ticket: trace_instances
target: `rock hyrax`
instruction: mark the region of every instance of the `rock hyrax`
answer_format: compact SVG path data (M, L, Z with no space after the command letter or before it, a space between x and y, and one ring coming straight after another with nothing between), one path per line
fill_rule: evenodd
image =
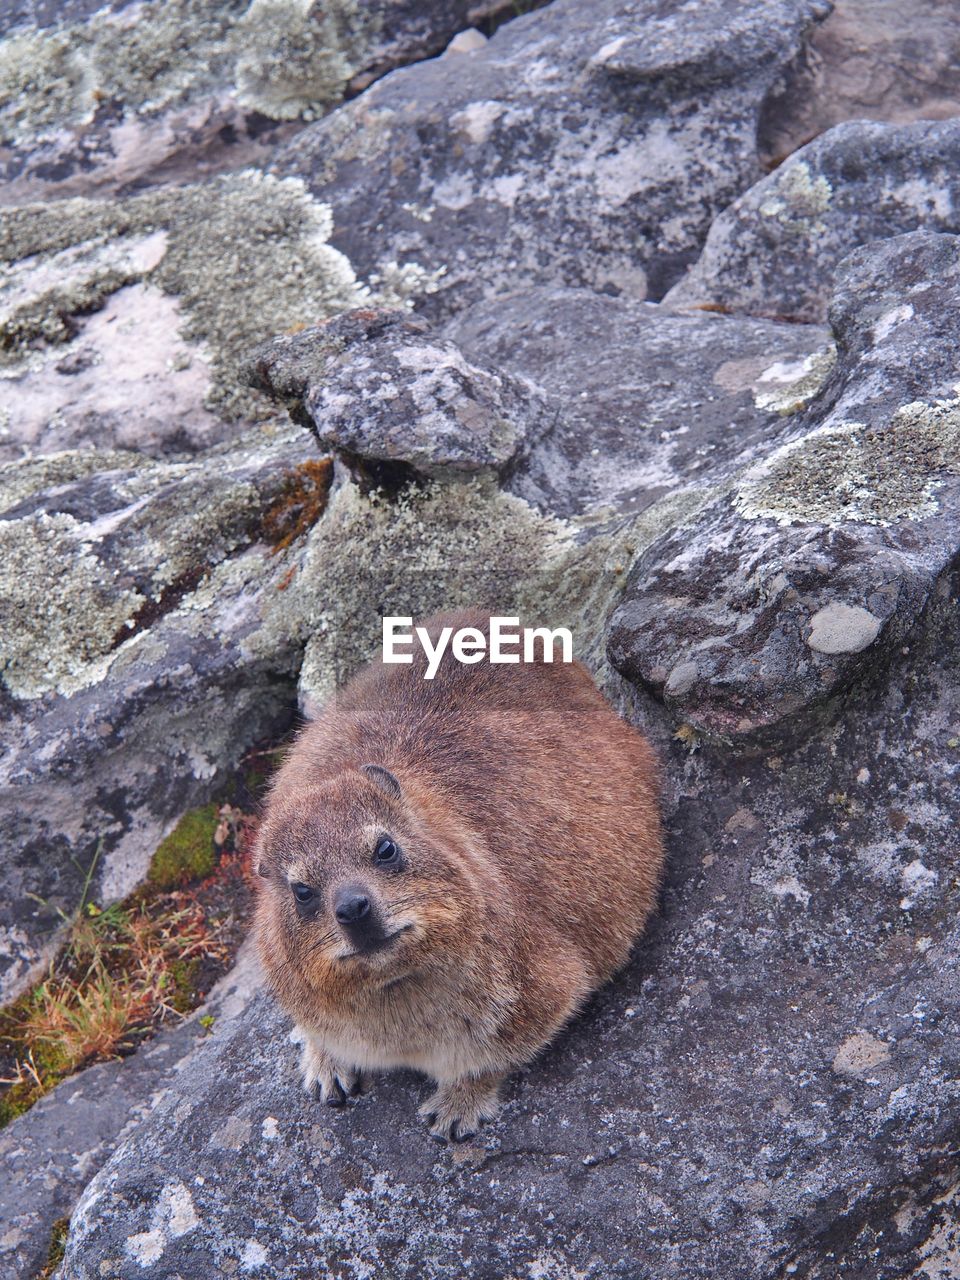
M410 665L373 665L358 675L299 737L273 782L259 838L257 865L264 880L256 917L260 949L273 988L303 1034L302 1076L306 1087L334 1106L358 1090L362 1072L408 1066L427 1073L438 1086L421 1110L437 1138L463 1139L497 1112L499 1087L507 1073L530 1060L576 1012L588 996L623 965L654 904L663 858L655 757L644 738L615 714L579 663L460 664L448 649L434 679L426 681L423 654ZM432 635L445 625L488 627L488 617L471 613L431 620Z

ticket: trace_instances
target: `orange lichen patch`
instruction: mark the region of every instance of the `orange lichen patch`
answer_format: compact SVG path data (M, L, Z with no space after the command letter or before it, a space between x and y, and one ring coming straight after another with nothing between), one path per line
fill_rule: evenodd
M276 587L277 591L282 592L288 589L296 573L297 566L294 563L286 572Z
M333 478L333 460L329 457L308 461L295 468L286 479L281 496L263 518L263 537L272 545L274 554L281 552L309 530L320 518L326 507Z

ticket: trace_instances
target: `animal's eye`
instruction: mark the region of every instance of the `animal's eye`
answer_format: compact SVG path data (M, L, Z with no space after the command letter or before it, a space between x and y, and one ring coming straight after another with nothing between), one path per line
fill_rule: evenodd
M307 905L313 901L315 894L313 888L303 883L293 883L292 888L296 902L301 905Z
M377 844L374 851L374 855L378 864L385 865L395 864L399 860L400 850L396 843L388 837L383 837Z

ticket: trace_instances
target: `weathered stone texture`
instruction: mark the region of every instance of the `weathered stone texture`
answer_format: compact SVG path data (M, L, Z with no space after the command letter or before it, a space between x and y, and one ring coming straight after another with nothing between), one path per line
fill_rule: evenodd
M704 307L794 321L824 321L839 263L858 246L917 229L956 233L960 226L960 121L904 125L858 122L836 127L788 158L777 170L741 196L713 222L700 259L665 298L669 305Z
M501 28L485 47L461 59L436 61L394 73L338 112L303 131L275 160L276 172L306 178L313 193L336 209L333 244L347 254L359 274L382 289L401 281L431 316L449 315L471 302L529 284L567 284L640 298L661 296L693 259L714 215L760 175L755 136L761 103L823 7L805 0L665 6L650 0L560 0Z

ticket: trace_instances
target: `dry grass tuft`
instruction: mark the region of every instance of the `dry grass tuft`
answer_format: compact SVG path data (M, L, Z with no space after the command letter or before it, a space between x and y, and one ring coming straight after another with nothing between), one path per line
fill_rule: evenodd
M210 807L213 821L204 825L204 840L210 847L210 859L183 859L172 885L149 881L124 901L102 908L88 899L97 859L89 867L79 909L64 921L67 937L46 978L0 1013L0 1128L25 1111L64 1078L88 1064L132 1053L147 1036L172 1017L182 1017L198 1006L215 979L226 970L242 938L252 898L249 852L255 833L255 819L239 808L226 804ZM247 769L250 787L260 784L263 771L259 761Z

